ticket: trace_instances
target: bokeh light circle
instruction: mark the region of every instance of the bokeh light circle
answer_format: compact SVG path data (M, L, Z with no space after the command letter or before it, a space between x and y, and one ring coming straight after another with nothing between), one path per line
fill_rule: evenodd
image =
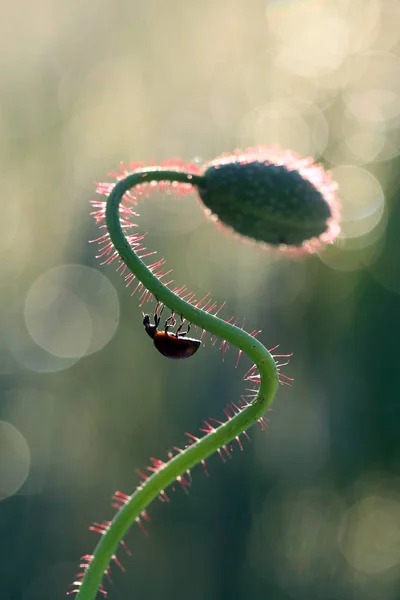
M11 424L0 419L0 500L10 496L16 493L24 483L29 473L30 465L30 449L23 435Z
M357 571L370 575L380 575L400 564L400 503L398 499L375 496L370 496L361 499L345 513L339 537L342 553L351 567ZM393 577L396 577L396 569L393 573Z
M374 52L368 52L358 57L358 68L346 90L343 91L343 99L347 109L356 119L370 123L380 124L390 129L393 125L392 120L400 117L400 58L390 53Z
M94 269L80 265L63 265L48 270L36 279L28 291L25 301L25 320L27 328L35 343L51 354L64 358L77 358L98 351L108 343L114 334L119 320L119 303L117 294L111 282L103 275Z
M349 238L361 236L366 234L374 228L380 221L384 212L384 193L380 184L376 178L370 173L366 169L355 166L339 166L332 169L332 178L338 183L340 196L342 205L342 220L341 225L343 237Z
M346 136L345 143L353 156L356 158L358 163L361 164L369 163L374 161L382 151L385 145L386 137L383 132L375 131L362 131L358 133L353 133Z

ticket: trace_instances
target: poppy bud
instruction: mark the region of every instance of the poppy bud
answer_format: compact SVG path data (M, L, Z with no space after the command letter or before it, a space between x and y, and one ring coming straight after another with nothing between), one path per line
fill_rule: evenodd
M292 153L258 148L248 150L242 154L238 151L231 155L225 155L205 166L202 181L198 188L199 196L211 215L221 225L230 228L240 235L273 246L281 246L311 252L324 243L331 243L337 236L340 230L338 223L339 217L338 204L335 193L337 187L321 166L313 164L311 159L301 159Z

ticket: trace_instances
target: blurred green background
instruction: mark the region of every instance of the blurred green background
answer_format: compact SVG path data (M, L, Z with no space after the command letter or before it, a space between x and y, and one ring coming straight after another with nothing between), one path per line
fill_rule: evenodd
M209 479L197 468L189 497L177 489L170 504L153 504L147 540L136 527L127 540L134 556L123 559L126 574L114 570L110 599L298 599L321 598L397 600L400 596L400 421L398 372L400 319L400 205L399 201L400 111L400 3L395 0L327 0L163 2L24 0L3 6L0 61L2 66L0 111L2 191L1 275L0 526L1 600L61 600L78 569L79 556L91 552L98 538L87 526L112 517L111 498L116 488L130 494L139 481L134 469L146 466L150 456L165 458L170 448L185 445L184 431L196 433L204 417L222 418L224 406L244 394L243 376L249 366L244 357L235 371L236 352L229 350L223 363L218 348L208 344L189 361L174 363L157 353L143 330L137 297L132 298L113 267L100 267L89 241L99 234L89 214L96 181L102 181L124 161L158 161L175 156L210 160L222 152L258 144L275 145L321 160L339 182L343 208L343 233L337 245L314 257L294 262L221 235L204 217L195 197L175 198L156 193L141 206L140 226L149 233L148 246L166 257L176 280L201 296L209 290L217 302L227 301L224 317L245 318L247 330L262 328L261 341L295 355L284 372L295 379L293 387L279 389L266 434L256 427L242 453L237 450L225 465L215 456L208 461Z

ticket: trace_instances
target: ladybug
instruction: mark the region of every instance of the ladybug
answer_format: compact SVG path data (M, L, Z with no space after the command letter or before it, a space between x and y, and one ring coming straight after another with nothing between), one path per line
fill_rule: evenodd
M154 345L160 353L166 357L174 359L183 359L191 357L197 351L201 344L200 340L186 337L190 330L190 324L186 332L182 332L183 320L181 316L181 323L176 332L177 333L171 333L167 330L176 323L173 315L165 321L164 331L159 331L158 328L160 321L160 317L157 311L154 315L154 324L151 324L150 316L146 313L143 317L143 324L147 333L154 340Z

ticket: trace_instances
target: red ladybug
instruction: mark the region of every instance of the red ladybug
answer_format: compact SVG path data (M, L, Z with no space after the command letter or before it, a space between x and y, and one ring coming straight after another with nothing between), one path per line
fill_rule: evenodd
M149 315L144 315L143 320L143 324L147 333L154 340L154 345L160 353L169 358L176 359L183 359L191 357L200 347L201 341L196 339L185 337L190 330L190 325L186 332L182 332L183 318L175 334L168 332L168 328L175 324L175 320L174 316L168 318L165 323L164 331L160 332L158 328L160 321L160 317L157 311L154 315L154 325L151 323Z

